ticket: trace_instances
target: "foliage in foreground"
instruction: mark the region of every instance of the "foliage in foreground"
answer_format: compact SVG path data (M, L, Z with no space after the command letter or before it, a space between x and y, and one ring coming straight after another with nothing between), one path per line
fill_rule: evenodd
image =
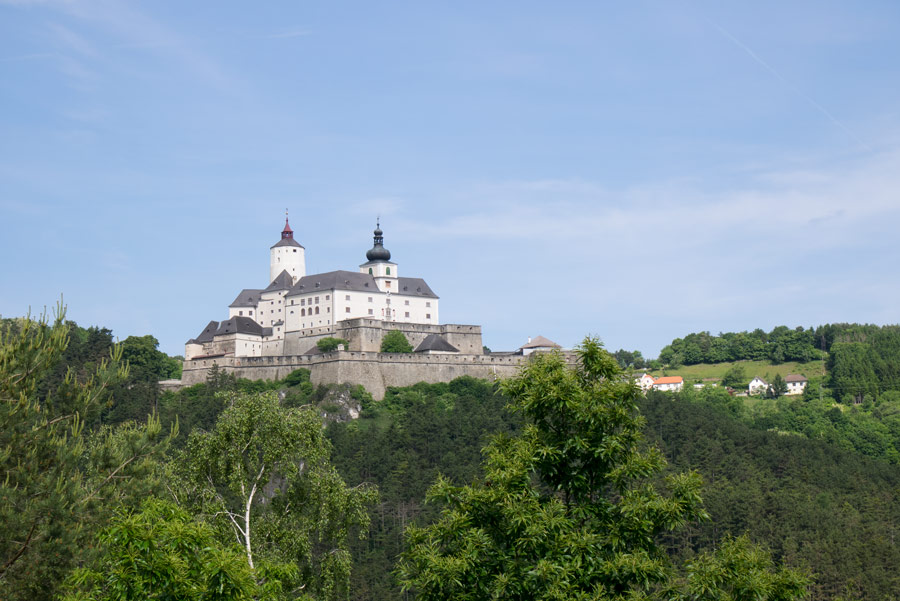
M227 399L228 405L210 432L194 431L176 465L181 484L179 497L197 516L213 525L222 544L238 543L244 550L246 562L259 582L270 580L264 574L275 572L285 590L301 593L304 599L338 599L347 597L350 571L349 536L356 529L364 536L368 526L367 507L377 499L376 489L366 486L348 488L329 461L330 445L324 434L320 418L312 407L290 408L282 406L274 392L250 394L232 394Z
M45 384L58 369L68 343L69 327L65 322L62 308L53 324L26 318L0 328L0 471L0 582L0 599L53 599L64 576L75 564L91 554L91 540L117 506L133 503L147 494L161 489L156 462L165 450L173 435L165 435L157 419L150 417L145 425L129 424L90 431L85 425L94 421L108 400L110 390L128 374L120 365L118 353L99 363L91 375L79 377L69 369L52 387Z
M272 598L272 593L280 592L279 580L270 581L267 586L258 586L239 548L219 545L209 525L191 519L190 515L171 503L157 499L149 499L138 512L122 510L98 538L103 551L93 566L76 570L67 580L64 601L110 601L146 599L200 599L204 601L239 601Z
M439 520L429 526L408 528L408 547L397 568L403 586L416 592L419 599L638 599L642 598L697 599L729 598L796 599L805 596L806 579L795 570L774 568L769 557L743 539L727 542L714 552L696 557L679 571L673 568L659 542L660 536L706 516L701 506L699 477L692 473L674 474L666 479L667 494L661 494L647 479L662 470L666 462L655 447L640 451L642 420L637 414L638 389L621 377L617 363L595 340L587 338L579 350L579 368L570 370L559 355L539 356L503 386L514 410L523 413L529 423L520 437L499 436L485 450L484 478L468 486L454 486L441 477L429 492L429 499L444 506Z

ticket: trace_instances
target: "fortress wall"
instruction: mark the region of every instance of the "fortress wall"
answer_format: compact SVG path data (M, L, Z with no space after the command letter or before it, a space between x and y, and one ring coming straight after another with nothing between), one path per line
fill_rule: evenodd
M208 369L215 363L222 369L239 377L250 379L281 379L297 368L310 369L312 384L342 383L361 384L378 400L383 399L387 386L408 386L421 382L435 383L446 382L464 375L491 381L514 376L520 366L529 359L521 355L431 355L350 351L335 351L324 355L267 357L242 357L224 356L185 361L181 384L189 385L205 381Z

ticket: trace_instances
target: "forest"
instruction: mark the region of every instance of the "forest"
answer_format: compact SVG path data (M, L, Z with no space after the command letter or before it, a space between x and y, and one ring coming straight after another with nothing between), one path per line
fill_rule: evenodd
M836 400L846 403L875 399L886 393L900 393L900 326L893 325L885 326L841 323L824 325L812 328L778 326L768 333L758 328L752 332L724 333L714 336L708 332L692 333L682 338L675 339L660 352L658 365L674 366L749 360L766 360L778 364L788 361L807 362L821 359L826 360L829 379L823 384L830 388ZM634 363L634 354L618 350L617 355L623 366L643 367L645 362L638 352L639 361Z
M0 325L0 459L5 471L0 512L0 599L483 599L622 598L896 599L900 594L900 553L895 543L900 513L900 403L891 395L894 329L873 327L822 329L831 380L856 395L862 371L878 385L842 410L820 395L762 400L750 406L718 389L639 395L614 358L589 338L583 345L579 371L545 356L532 363L519 378L496 384L464 377L447 383L392 389L377 403L359 386L313 386L303 369L278 382L245 381L212 368L206 382L174 392L160 392L157 381L178 375L179 362L158 351L153 336L132 337L115 346L109 329L80 327L61 318L55 321L5 320ZM359 419L348 419L349 406L359 409Z

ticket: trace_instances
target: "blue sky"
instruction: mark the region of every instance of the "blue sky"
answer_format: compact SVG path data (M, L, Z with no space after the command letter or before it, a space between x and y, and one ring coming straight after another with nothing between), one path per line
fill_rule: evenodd
M0 0L0 315L35 313L63 295L71 320L110 327L117 337L151 334L173 355L211 319L222 319L239 289L267 285L269 247L277 241L287 207L310 272L357 268L369 247L376 215L402 275L424 277L441 298L442 322L483 324L485 344L496 350L514 349L538 333L571 347L587 334L599 335L610 349L625 347L653 356L672 339L694 331L734 331L846 321L898 323L900 198L900 2L454 2L149 2Z

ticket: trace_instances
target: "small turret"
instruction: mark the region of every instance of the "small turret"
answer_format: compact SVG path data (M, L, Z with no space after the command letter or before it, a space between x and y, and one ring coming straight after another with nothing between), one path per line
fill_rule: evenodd
M269 282L274 281L282 271L287 271L294 283L300 278L306 276L305 249L293 238L293 231L289 224L287 208L284 215L286 215L284 228L281 233L281 239L270 250L270 271Z
M373 248L366 252L367 259L371 262L386 261L390 261L392 253L383 246L383 232L380 228L380 220L376 222L376 228L374 231L374 243Z
M397 264L391 261L391 252L383 246L384 241L383 232L380 228L380 220L377 220L374 232L374 246L365 254L368 261L360 266L360 272L373 275L380 290L384 292L397 292Z

